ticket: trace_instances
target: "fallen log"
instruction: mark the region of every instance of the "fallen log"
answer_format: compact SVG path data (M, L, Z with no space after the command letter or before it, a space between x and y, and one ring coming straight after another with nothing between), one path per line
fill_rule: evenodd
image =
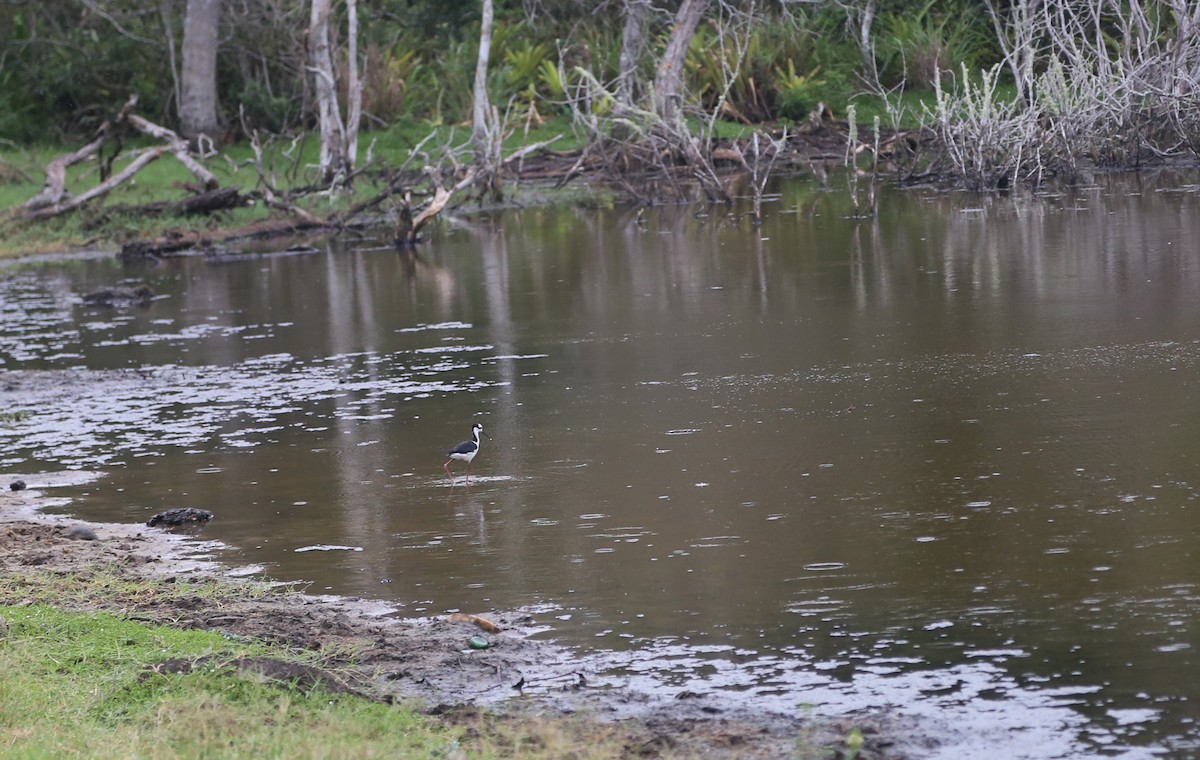
M144 258L155 258L164 257L182 251L205 248L211 244L208 237L197 232L189 232L185 234L176 234L151 240L135 240L124 244L118 254L119 258L123 260L134 260Z
M180 215L206 215L218 211L231 209L247 205L251 201L236 188L227 187L225 188L215 188L199 194L188 197L170 204L171 212Z
M210 253L223 250L225 246L236 241L284 237L317 230L334 229L330 224L323 222L313 224L297 219L274 219L254 223L219 233L204 232L193 230L172 233L158 238L132 241L123 245L117 257L127 260L143 258L160 258Z

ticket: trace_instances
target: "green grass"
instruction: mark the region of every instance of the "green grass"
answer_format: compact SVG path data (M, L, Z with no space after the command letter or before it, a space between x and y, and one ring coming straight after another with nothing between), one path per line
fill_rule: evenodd
M304 689L245 678L223 664L240 655L297 657L260 644L230 641L216 633L145 624L105 613L72 613L37 604L0 607L0 619L6 622L0 640L0 753L7 758L95 757L359 758L443 756L458 743L458 732L404 707L390 706L349 695L334 695L320 687ZM204 658L204 665L191 672L170 674L154 672L151 667L170 658Z
M873 123L874 118L878 116L882 128L912 129L920 125L926 106L931 106L935 101L934 92L927 90L907 90L897 96L891 96L886 100L881 96L870 94L856 95L851 101L855 107L857 124L862 128L869 128ZM893 125L893 114L899 114L899 122ZM846 118L845 107L843 112L835 115L839 118Z

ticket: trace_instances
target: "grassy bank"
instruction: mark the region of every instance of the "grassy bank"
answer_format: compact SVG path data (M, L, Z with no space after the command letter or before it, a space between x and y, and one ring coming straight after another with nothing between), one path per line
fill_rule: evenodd
M214 632L180 630L128 620L108 613L71 613L40 605L0 607L4 630L0 656L0 718L2 754L9 757L441 757L456 745L460 733L411 711L329 691L325 687L256 681L228 663L253 655L293 657L260 644L233 642ZM182 660L202 663L190 672L156 672L163 663Z
M347 688L354 676L335 665L348 653L298 650L214 631L182 629L156 622L146 612L122 613L118 610L223 604L248 593L270 594L264 587L236 581L137 578L103 567L72 574L41 572L0 576L0 711L0 756L31 758L70 757L421 758L610 758L624 756L629 742L621 727L565 718L506 719L473 710L451 714L450 720L428 716L410 705L393 705Z
M289 216L261 203L190 218L171 213L151 214L144 211L146 204L177 201L188 197L197 180L177 159L165 154L110 192L77 210L43 220L18 220L10 212L42 190L46 163L80 147L76 145L0 146L0 257L28 253L56 252L84 248L117 248L129 240L152 238L185 230L204 230L214 234ZM299 209L321 216L361 203L386 189L388 171L406 169L418 174L426 163L435 163L449 150L464 150L470 137L470 129L407 122L360 136L360 155L365 171L352 184L334 193L305 192L287 200ZM255 191L264 177L281 197L317 184L318 136L310 135L294 140L280 139L265 145L260 174L252 146L245 141L223 147L202 161L223 188L235 188L245 194ZM557 138L552 146L559 151L575 147L569 124L561 118L529 130L513 131L504 142L505 155L524 146ZM95 159L69 168L65 187L77 196L101 183L101 168ZM136 137L105 171L118 173L138 155L138 148L155 146L155 142ZM377 209L386 214L392 207L386 202Z
M130 180L76 210L43 220L20 220L10 213L42 190L46 163L77 149L78 145L17 146L0 143L0 257L91 248L118 250L123 243L197 231L219 238L222 233L290 217L288 213L260 203L189 218L171 213L147 213L146 204L178 201L190 196L196 180L178 160L167 154L147 165ZM253 148L245 141L223 147L202 161L223 188L235 188L245 195L259 189L263 178L282 196L297 209L321 217L353 207L386 190L390 173L403 170L419 177L423 166L440 164L451 152L469 162L469 128L406 121L360 136L360 161L365 171L351 183L335 192L303 192L317 184L318 140L315 134L293 140L278 139L265 145L262 161L257 165ZM523 205L609 203L611 192L599 187L584 188L585 180L577 180L566 188L550 191L559 170L564 176L576 159L572 156L532 173L539 178L525 183L535 197L519 191L508 176L505 195ZM582 147L569 119L559 115L534 125L515 125L506 132L502 153L507 157L524 147L549 142L550 151L567 154ZM93 158L68 169L66 187L75 196L87 191L101 182L101 163ZM883 126L895 126L882 98L864 95L854 100L859 128L869 128L878 115ZM786 123L753 126L721 120L713 125L717 139L735 139L759 131L781 132ZM130 141L106 172L117 173L133 160L139 149L155 145L140 136ZM922 96L910 95L899 109L913 125ZM395 212L395 201L388 199L373 209L382 220ZM536 153L521 160L526 171L540 159ZM478 192L455 197L455 203L467 201ZM845 119L847 112L834 108L835 119ZM707 126L698 122L693 126L698 133ZM413 187L418 196L429 188Z
M240 595L269 593L265 587L213 579L181 579L137 578L103 566L73 573L38 572L0 577L0 711L0 753L8 757L349 757L444 756L457 745L461 732L405 707L396 707L337 690L342 681L312 652L297 651L215 631L183 630L114 612L133 608L207 605L219 607ZM305 678L273 679L236 666L247 661L289 663ZM328 673L328 684L312 677L312 673Z

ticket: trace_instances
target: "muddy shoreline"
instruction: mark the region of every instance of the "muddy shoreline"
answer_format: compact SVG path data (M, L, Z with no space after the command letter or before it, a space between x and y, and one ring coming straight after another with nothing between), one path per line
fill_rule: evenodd
M220 579L240 589L217 606L196 598L166 605L159 600L111 611L173 626L214 630L322 652L355 692L383 701L414 700L425 710L456 722L483 709L515 721L531 715L574 715L618 724L631 754L646 757L790 757L800 748L841 753L850 730L861 727L867 741L857 758L893 758L913 756L899 749L887 716L854 716L843 720L818 723L796 716L727 708L706 698L665 700L634 692L600 673L577 653L550 642L529 638L540 629L535 616L520 612L479 611L480 616L500 629L491 632L483 622L458 616L415 619L397 617L388 605L361 599L311 595L291 586L241 578L247 570L220 564L209 558L216 543L137 524L91 523L45 512L64 507L68 500L54 496L54 488L88 482L101 474L69 471L57 473L5 473L0 481L0 571L9 576L62 575L102 571L130 577L157 577L170 584L182 578ZM471 649L470 640L481 635L489 642L486 649ZM9 490L14 481L23 481L25 489Z

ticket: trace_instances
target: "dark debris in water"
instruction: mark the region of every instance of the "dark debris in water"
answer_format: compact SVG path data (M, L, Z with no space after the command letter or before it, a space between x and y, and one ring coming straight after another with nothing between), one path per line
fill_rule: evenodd
M133 306L144 306L150 303L155 296L154 292L149 286L139 285L135 287L117 286L110 288L106 288L84 295L82 299L84 303L91 306L115 308Z
M205 523L213 519L213 513L207 510L192 508L176 508L157 513L150 518L146 523L148 527L163 526L176 526Z

